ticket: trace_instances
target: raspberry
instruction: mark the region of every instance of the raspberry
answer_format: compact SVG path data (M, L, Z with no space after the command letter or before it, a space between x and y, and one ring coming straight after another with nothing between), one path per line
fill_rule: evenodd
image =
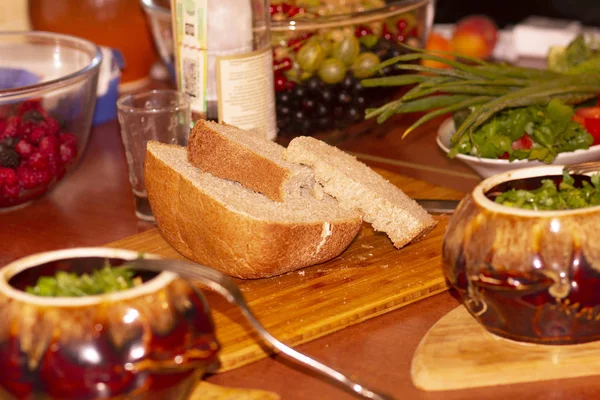
M47 136L43 138L39 142L38 146L39 152L45 155L54 154L59 152L59 140L52 136Z
M20 156L25 158L30 156L36 148L31 144L25 140L21 140L15 145L14 149Z
M77 138L74 134L68 133L61 133L59 136L59 140L61 144L66 144L75 147L77 146Z
M32 130L36 125L34 122L30 121L23 121L19 126L17 136L24 138L28 138L28 137Z
M17 174L19 182L22 187L26 189L31 189L35 188L38 184L38 180L34 170L24 166L20 166L17 170Z
M40 126L37 126L32 129L27 138L29 142L33 144L37 144L42 138L46 136L47 132L44 128Z
M57 135L60 131L60 125L58 121L55 118L51 117L47 117L44 122L45 122L46 128L49 135Z
M16 184L9 185L7 184L3 187L2 192L4 198L7 199L13 200L18 198L21 190L21 188L18 183L14 183Z
M7 123L6 119L4 119L0 118L0 136L2 136L6 127Z
M63 164L65 164L65 165L69 163L75 158L77 154L77 150L75 146L64 143L60 145L60 156Z
M29 99L31 100L27 100L20 104L17 108L17 115L22 116L27 112L31 110L41 112L42 108L41 103L41 99Z
M12 116L14 117L9 117L6 121L6 125L3 132L0 135L0 139L17 136L18 133L20 129L21 122L21 118L17 116Z
M36 186L45 186L51 182L53 178L53 177L52 173L48 170L41 170L39 171L35 171L34 173L37 184Z
M46 156L39 152L34 152L29 158L28 163L33 169L38 170L44 170L48 168L48 160Z
M18 183L18 179L15 170L8 168L0 168L0 184L9 185L14 185Z

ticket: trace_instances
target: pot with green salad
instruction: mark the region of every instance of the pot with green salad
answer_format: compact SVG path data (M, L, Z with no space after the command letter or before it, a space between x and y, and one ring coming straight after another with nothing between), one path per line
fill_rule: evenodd
M569 175L559 164L508 171L485 179L464 199L450 220L443 244L443 270L448 281L467 309L488 331L499 336L519 341L556 345L581 343L600 340L600 229L600 173L585 175Z
M548 57L548 68L543 70L488 62L478 59L441 52L411 48L409 53L384 62L378 68L394 68L409 72L401 76L367 79L362 81L363 86L406 86L405 95L378 108L367 110L366 119L374 118L381 123L396 114L424 112L405 132L404 136L437 117L449 115L439 128L437 143L451 158L456 158L466 163L484 178L507 170L546 164L569 164L600 159L600 105L598 101L600 90L600 49L596 40L579 36L564 48L553 48ZM448 68L433 68L413 64L419 60L434 60L447 64Z
M216 363L219 344L214 335L214 327L208 307L201 293L192 285L169 272L152 273L135 269L137 257L156 258L131 251L106 248L79 248L37 254L15 261L0 269L0 371L0 399L36 398L70 400L102 398L107 399L127 398L144 399L185 399L203 374Z

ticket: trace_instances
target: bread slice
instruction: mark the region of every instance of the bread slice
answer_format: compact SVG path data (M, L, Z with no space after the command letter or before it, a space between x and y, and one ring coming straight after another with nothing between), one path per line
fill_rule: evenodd
M354 157L336 148L316 139L309 137L297 137L291 141L284 154L284 159L291 162L303 164L313 168L317 181L323 186L323 190L337 199L342 207L350 210L357 209L363 213L364 220L372 224L373 229L384 232L390 237L395 247L400 248L432 229L437 223L424 209L406 195L398 188Z
M152 141L148 143L145 164L145 179L149 201L159 229L165 239L184 256L238 278L261 278L277 275L328 260L340 254L351 242L361 227L362 219L359 212L341 209L336 200L327 195L321 200L316 199L306 190L288 198L285 202L273 202L263 195L247 189L238 183L218 178L193 166L188 162L185 148Z
M257 131L243 130L230 125L201 120L195 124L190 135L188 145L188 159L191 164L218 177L242 183L246 187L262 194L274 201L285 201L287 197L297 195L302 188L315 189L315 182L313 174L309 167L288 163L281 158L285 148L276 143L266 139L263 134Z

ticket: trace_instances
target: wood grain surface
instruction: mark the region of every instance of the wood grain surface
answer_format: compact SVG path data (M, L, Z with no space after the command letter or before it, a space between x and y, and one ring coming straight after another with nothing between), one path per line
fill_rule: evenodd
M348 249L338 257L325 263L276 277L266 279L237 281L249 304L259 319L272 334L289 345L295 346L339 330L443 291L447 288L441 269L441 246L448 218L439 215L437 227L424 238L400 250L395 249L385 234L376 233L366 224ZM227 371L266 357L269 353L255 336L237 308L229 304L214 293L206 293L212 309L218 338L222 346L220 372ZM167 258L183 258L167 244L156 229L108 244L112 246L157 254ZM395 175L384 171L379 172L410 195L426 198L460 198L462 194L420 181Z
M488 332L473 318L463 306L459 306L444 316L429 330L420 343L414 355L411 370L412 380L417 387L423 390L433 391L461 389L529 382L538 382L558 379L600 375L600 341L577 345L552 346L517 342L499 337Z

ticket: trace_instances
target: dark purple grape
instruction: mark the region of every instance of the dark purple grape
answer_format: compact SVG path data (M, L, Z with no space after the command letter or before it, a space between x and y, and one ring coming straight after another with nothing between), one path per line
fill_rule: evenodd
M362 96L355 96L353 104L359 108L363 108L366 107L366 98Z
M387 66L379 70L379 74L386 76L391 75L392 71L393 71L392 66Z
M290 93L287 91L283 91L285 92L278 92L276 96L276 103L279 104L286 104L290 102L291 98Z
M320 117L328 116L330 112L330 108L325 105L326 104L320 103L316 105L315 114Z
M305 119L305 115L304 111L300 110L296 110L293 116L293 118L297 121L301 121Z
M316 125L318 129L323 130L329 129L333 127L333 120L329 117L321 117L316 120Z
M355 107L351 107L347 109L346 113L347 119L348 119L354 122L361 120L363 116L361 111Z
M323 82L316 76L315 76L310 78L310 79L306 81L306 86L308 90L315 92L319 91L322 87L323 86Z
M313 125L311 121L312 120L307 119L300 122L300 131L302 134L303 135L309 135L312 133Z
M277 107L277 115L283 116L287 116L291 114L291 110L289 106L285 105L281 105Z
M344 79L340 84L343 89L351 89L353 86L355 82L351 75L349 75L344 78Z
M338 103L341 104L348 104L352 102L352 97L348 92L344 91L340 91L340 92L338 95Z
M296 98L296 99L300 99L304 98L306 94L306 90L303 86L299 85L296 85L294 89L292 91L292 96Z
M278 117L277 120L277 127L281 130L285 130L289 124L290 123L290 119L286 117L282 118Z
M314 100L310 98L305 98L304 100L303 98L302 105L303 109L308 112L313 111L316 105L316 104Z
M360 80L357 80L352 88L352 93L354 94L358 94L364 91L365 89Z
M332 101L334 97L334 95L333 91L331 87L325 87L321 92L321 97L323 101L327 102L327 103Z
M340 106L336 106L333 111L333 114L336 119L341 119L344 115L344 107Z

